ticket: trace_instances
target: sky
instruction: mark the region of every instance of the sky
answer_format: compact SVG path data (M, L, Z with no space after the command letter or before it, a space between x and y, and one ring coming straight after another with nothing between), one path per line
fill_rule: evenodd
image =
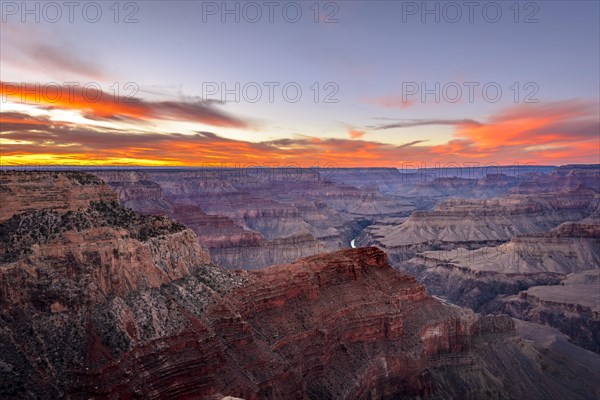
M278 166L401 167L414 164L427 167L445 163L456 166L530 164L600 163L600 9L598 1L475 2L407 1L309 1L207 2L203 1L43 2L2 1L0 30L0 165L62 164L67 165Z

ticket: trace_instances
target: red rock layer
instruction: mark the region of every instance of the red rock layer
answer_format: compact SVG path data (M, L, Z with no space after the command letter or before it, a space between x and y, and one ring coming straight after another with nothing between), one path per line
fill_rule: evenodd
M469 348L479 320L472 314L462 315L459 309L451 309L428 297L412 277L398 273L388 265L385 254L376 248L365 248L309 257L293 264L276 266L245 274L246 283L220 298L206 287L213 294L203 315L192 314L176 299L174 307L181 311L184 323L179 331L150 341L131 339L135 343L129 351L117 358L106 356L111 350L102 346L93 326L88 341L95 343L85 350L92 369L78 378L79 385L68 389L75 398L109 398L118 394L122 398L201 398L223 394L249 399L283 399L330 398L341 399L384 398L399 395L426 395L431 385L420 374L429 365L447 365L444 354L449 354L470 364ZM140 329L141 321L134 318L122 323L132 332ZM171 306L168 315L176 312Z
M101 180L93 175L75 172L50 172L0 171L0 222L7 220L13 215L30 210L37 210L50 209L61 212L75 210L79 207L86 207L91 200L101 200L108 201L117 199L116 194Z
M225 395L248 399L349 399L442 398L448 392L465 392L473 398L484 398L493 388L494 398L572 398L569 385L580 388L578 378L565 369L566 378L550 391L546 389L557 378L544 376L520 347L510 317L480 317L470 311L446 305L427 296L422 285L389 267L385 253L373 247L312 256L288 265L280 265L253 272L229 272L211 265L197 244L193 233L165 218L142 216L104 199L107 187L86 183L88 178L58 174L55 183L74 196L35 201L23 208L12 202L13 217L0 224L0 248L8 251L0 263L0 398L141 399L220 399ZM51 210L35 214L49 226L31 236L22 230L21 219L31 207L74 211L61 214ZM521 378L520 385L496 382L514 369ZM16 194L22 185L17 179L2 177L11 183L2 189ZM494 345L495 354L482 363L487 347L484 338ZM42 177L31 174L24 181L40 181Z

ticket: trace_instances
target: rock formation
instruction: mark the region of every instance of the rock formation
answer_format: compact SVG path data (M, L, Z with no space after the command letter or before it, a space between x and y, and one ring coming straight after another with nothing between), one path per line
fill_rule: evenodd
M193 232L167 218L137 214L106 197L107 187L99 184L82 190L89 195L87 201L57 203L48 208L41 200L35 208L11 206L14 211L5 211L0 227L3 258L0 267L0 398L143 399L220 399L230 397L248 399L311 399L474 398L587 399L600 394L595 382L599 362L586 350L573 351L583 366L569 356L572 345L559 341L562 354L551 346L525 337L509 316L481 316L460 307L446 305L427 295L423 286L389 266L385 253L373 247L312 256L298 261L261 270L233 272L211 265L195 238ZM64 173L27 173L21 180L3 172L3 191L19 192L36 191L22 182L54 180L77 194L88 177ZM559 364L556 354L565 357Z
M2 200L0 204L0 223L16 214L31 210L37 211L42 210L66 211L75 209L79 206L87 207L90 199L101 201L117 200L115 194L103 181L92 175L80 173L60 173L56 172L34 173L22 171L0 171L0 193Z
M560 284L548 286L535 286L521 292L517 295L509 296L500 300L499 304L494 305L496 310L508 313L520 319L534 322L554 327L568 335L576 344L600 354L600 269L596 269L569 274Z
M492 199L448 199L437 205L432 211L416 211L407 219L397 224L377 223L366 228L356 242L360 245L375 245L387 251L394 266L400 270L416 276L419 282L425 285L430 293L479 312L490 313L505 312L517 317L550 325L569 335L574 342L598 352L598 348L592 332L595 321L594 313L582 304L562 300L554 303L551 308L543 308L536 294L568 290L559 284L570 274L597 268L600 263L600 173L598 166L566 166L527 182L523 182L511 189L512 194Z
M514 195L490 200L470 199L454 199L445 201L437 206L431 211L415 211L405 222L398 226L372 226L364 231L358 243L370 243L391 251L405 259L419 252L440 249L451 249L463 246L478 247L505 242L517 235L542 233L556 227L564 222L580 220L590 215L600 205L600 195L591 189L580 188L572 192L534 195Z
M370 220L408 214L415 209L412 201L405 202L398 199L384 196L375 189L366 190L326 180L336 171L319 171L308 169L206 169L97 171L97 175L111 185L118 192L121 203L145 214L167 215L195 231L200 244L208 250L214 262L226 267L251 269L279 263L291 262L305 256L350 247L349 243Z
M562 278L572 273L596 268L600 263L600 219L585 219L575 223L569 222L543 234L513 237L509 242L496 247L485 247L474 250L459 248L452 250L427 251L417 254L410 260L401 264L403 269L415 275L427 286L430 293L442 296L459 304L478 310L498 295L503 294L515 294L531 286L558 284Z

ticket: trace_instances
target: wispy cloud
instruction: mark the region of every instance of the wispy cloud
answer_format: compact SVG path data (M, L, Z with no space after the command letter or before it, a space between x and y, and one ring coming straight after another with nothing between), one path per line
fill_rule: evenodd
M80 111L82 115L89 119L98 120L113 120L128 119L134 121L143 122L149 119L156 119L199 122L210 126L243 128L248 126L247 122L232 116L218 109L213 102L191 101L146 101L139 98L130 98L114 95L94 88L90 89L80 86L45 86L32 84L0 82L0 95L16 102L21 102L48 109L60 109Z
M349 129L348 132L348 134L351 139L355 139L360 138L364 136L366 132L361 130L355 129Z
M378 130L382 130L400 128L406 128L422 126L433 125L467 126L478 126L482 124L474 120L468 119L448 120L450 119L407 119L405 120L401 120L397 122L386 124L382 124L373 126L369 126L370 129Z
M85 78L89 80L102 80L108 78L106 73L90 51L83 48L75 41L63 37L59 38L47 31L41 29L37 26L29 24L20 24L2 23L2 31L9 39L3 41L3 67L12 66L18 69L37 73L41 72L54 77Z
M73 125L58 125L42 118L36 120L41 124L30 124L28 116L12 114L1 116L17 122L2 125L0 139L3 143L3 158L12 162L27 162L38 157L48 162L65 163L74 160L104 162L124 161L180 165L197 165L214 162L227 163L248 163L261 164L274 162L305 166L332 163L342 166L363 165L394 165L407 158L424 157L426 153L412 146L415 142L399 146L369 141L345 139L319 139L311 137L290 138L258 142L228 139L211 132L198 132L192 135L173 133L133 133L126 131L99 129Z
M201 165L207 163L250 163L254 165L272 164L305 166L331 164L342 166L398 166L404 162L462 162L498 163L529 162L556 164L575 162L597 163L599 158L598 135L600 124L593 102L577 101L567 101L543 105L525 105L492 115L484 122L465 120L452 120L447 124L455 126L454 139L440 145L428 145L426 138L398 145L366 140L362 136L346 138L321 138L301 136L258 142L225 138L217 133L204 131L193 134L133 132L116 129L107 129L53 121L16 112L0 114L0 138L3 162L22 163L40 162L51 163L95 162L101 163L129 162L134 164L173 165ZM411 126L420 126L413 121Z
M547 150L554 146L562 146L580 142L595 143L597 153L598 137L600 130L600 118L598 114L598 103L593 101L575 100L568 100L543 104L524 104L504 110L490 117L486 123L467 125L458 125L456 134L457 138L462 139L476 143L479 148L489 151L496 149L512 149L516 151L526 151L531 146L537 147L544 146Z
M107 78L99 66L90 59L83 58L80 54L86 54L82 51L74 52L72 47L70 48L66 46L40 42L34 44L27 49L29 58L39 65L44 65L44 68L53 68L63 72L70 73L95 79L102 79Z

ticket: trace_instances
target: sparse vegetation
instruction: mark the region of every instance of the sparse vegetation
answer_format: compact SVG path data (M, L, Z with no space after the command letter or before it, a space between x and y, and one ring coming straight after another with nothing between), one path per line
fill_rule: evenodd
M100 178L90 173L71 171L38 171L30 170L32 171L22 170L0 170L0 181L4 181L10 176L15 176L19 179L28 181L29 180L40 179L42 176L46 179L50 179L55 180L62 176L81 185L96 186L102 185L105 183Z
M151 238L185 230L184 226L170 219L158 216L149 216L137 213L130 209L123 207L116 201L91 201L89 208L75 211L69 211L63 214L53 210L37 210L15 215L0 225L0 262L10 262L18 259L31 251L31 247L35 244L44 244L59 239L62 233L69 231L81 232L93 228L108 227L125 229L130 237L141 241L145 241Z

